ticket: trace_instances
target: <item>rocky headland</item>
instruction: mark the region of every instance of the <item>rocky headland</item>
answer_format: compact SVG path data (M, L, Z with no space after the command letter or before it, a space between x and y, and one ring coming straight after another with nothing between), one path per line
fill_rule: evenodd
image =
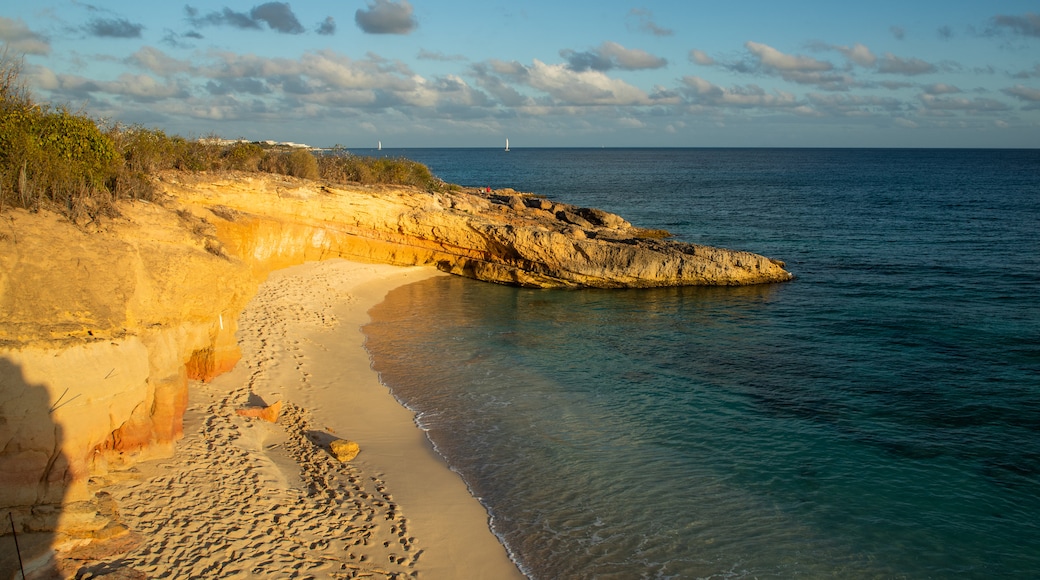
M446 272L486 281L540 288L614 288L692 285L744 285L791 280L782 262L758 255L667 240L636 227L617 215L506 190L486 193L453 187L437 193L395 186L340 186L257 173L197 174L174 172L157 177L162 203L129 202L118 207L121 215L86 224L73 224L58 214L9 209L0 214L0 506L29 531L58 530L69 537L104 538L120 532L90 485L91 478L169 452L180 435L190 380L206 381L234 367L240 356L235 334L239 314L270 272L293 265L335 257L400 265L433 265Z

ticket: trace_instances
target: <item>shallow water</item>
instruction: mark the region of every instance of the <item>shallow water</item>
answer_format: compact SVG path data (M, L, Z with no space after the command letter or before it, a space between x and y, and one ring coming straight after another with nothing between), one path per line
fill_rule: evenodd
M751 250L787 261L795 282L746 288L690 288L617 291L543 291L509 288L454 278L434 278L392 291L365 329L375 367L398 398L418 412L421 426L493 515L493 527L525 571L535 578L852 577L1030 577L1040 573L1040 217L1040 151L781 150L518 150L505 153L486 150L418 150L403 152L450 182L534 191L562 201L612 210L643 227L665 227L687 241Z

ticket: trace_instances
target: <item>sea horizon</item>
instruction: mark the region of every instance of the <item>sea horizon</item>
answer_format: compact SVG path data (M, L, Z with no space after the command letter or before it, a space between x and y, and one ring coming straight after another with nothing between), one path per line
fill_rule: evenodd
M540 150L544 149L561 150L684 150L834 150L897 151L1040 151L1040 148L1020 147L980 147L974 146L952 147L893 147L871 146L676 146L527 146L510 144L510 150ZM341 149L346 151L357 150L376 151L433 150L496 150L505 152L503 146L472 146L381 147L381 149L369 146L353 147L342 146L313 147L317 150L330 151Z

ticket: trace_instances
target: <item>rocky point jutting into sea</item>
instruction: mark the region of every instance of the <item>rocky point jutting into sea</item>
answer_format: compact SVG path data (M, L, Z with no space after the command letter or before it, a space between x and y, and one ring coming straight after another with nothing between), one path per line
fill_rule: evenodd
M57 214L9 209L0 214L0 504L34 530L56 530L73 537L96 538L118 533L99 508L88 484L90 476L169 452L181 433L189 380L207 380L234 367L240 355L235 337L237 316L270 272L304 262L337 257L402 265L434 265L450 273L493 282L545 288L612 288L694 285L743 285L791 280L782 262L754 254L683 243L651 236L616 215L506 190L490 192L456 189L432 193L408 187L330 185L267 174L195 174L172 172L157 178L162 203L123 203L120 216L80 226Z

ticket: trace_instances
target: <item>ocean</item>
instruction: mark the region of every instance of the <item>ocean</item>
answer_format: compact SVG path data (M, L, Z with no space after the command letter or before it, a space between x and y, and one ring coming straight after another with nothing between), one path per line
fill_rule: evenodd
M795 281L754 287L570 291L519 289L451 277L432 278L391 291L364 329L374 367L397 399L417 413L417 422L490 513L492 527L523 571L533 579L730 578L1031 578L1040 576L1040 150L680 149L512 149L383 150L425 163L446 182L540 193L558 201L609 210L642 227L669 229L679 240L757 252L786 262Z

